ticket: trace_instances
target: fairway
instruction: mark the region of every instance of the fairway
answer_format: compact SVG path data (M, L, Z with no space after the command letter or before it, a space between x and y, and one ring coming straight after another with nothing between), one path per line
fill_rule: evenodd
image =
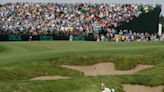
M100 87L100 80L104 82L109 88L114 88L118 92L124 92L124 85L130 84L131 85L138 85L147 86L147 88L157 88L161 87L164 92L164 42L160 41L156 42L118 42L120 43L112 42L98 42L76 41L72 42L66 41L37 41L23 42L19 42L0 42L0 92L101 92ZM111 65L115 68L111 68L117 72L124 71L128 71L136 68L140 65L153 66L153 67L146 68L139 70L134 73L119 74L115 73L105 74L98 70L100 73L95 76L89 75L91 76L85 76L85 72L79 70L66 67L62 67L63 65L72 66L79 66L79 67L92 66L93 71L96 73L94 70L94 65L99 64L103 63ZM52 80L30 80L37 77L42 77L47 76L52 77ZM57 80L53 80L52 76L59 76L63 77L63 79ZM87 69L92 69L89 67L87 67Z

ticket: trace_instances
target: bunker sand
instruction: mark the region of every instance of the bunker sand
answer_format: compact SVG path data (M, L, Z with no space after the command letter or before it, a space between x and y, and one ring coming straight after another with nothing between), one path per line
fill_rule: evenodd
M123 87L125 92L162 92L162 91L164 87L164 86L150 87L139 85L135 85L125 84L127 85L123 85Z
M40 77L36 77L29 80L60 80L63 79L61 80L66 79L71 79L71 77L61 76L38 76Z
M115 69L115 65L112 63L100 63L95 65L89 66L79 66L67 65L63 65L61 66L67 68L80 71L84 73L86 77L87 76L91 76L104 75L117 75L128 74L132 74L137 72L141 70L148 69L146 68L151 68L154 66L152 65L139 65L133 69L129 70L117 70Z

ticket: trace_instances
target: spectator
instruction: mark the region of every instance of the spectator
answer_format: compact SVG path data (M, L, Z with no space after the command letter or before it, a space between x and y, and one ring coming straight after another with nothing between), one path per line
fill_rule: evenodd
M153 7L149 5L129 4L103 4L81 3L71 4L65 3L61 4L57 3L7 3L9 4L5 4L0 7L0 33L3 34L12 34L10 33L19 34L38 35L49 34L53 34L57 33L61 36L67 35L68 36L70 32L73 35L86 35L93 34L95 38L96 36L97 41L108 41L112 41L115 39L116 41L120 41L127 40L125 41L136 40L150 40L150 36L147 34L134 33L130 30L129 34L127 30L120 30L119 32L116 30L122 23L127 22L127 23L131 21L142 13L148 13ZM100 35L102 36L97 36Z

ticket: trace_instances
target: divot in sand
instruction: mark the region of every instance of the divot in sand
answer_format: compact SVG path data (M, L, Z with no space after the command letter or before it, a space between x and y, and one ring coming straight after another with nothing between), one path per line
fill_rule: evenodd
M164 86L150 87L139 85L135 85L125 84L127 85L123 85L123 87L125 92L162 92L162 91L164 87Z
M139 65L133 69L129 70L117 70L115 69L115 65L112 63L101 63L91 66L78 66L66 65L62 65L62 67L69 68L74 70L78 70L79 71L84 72L85 76L90 76L105 75L117 75L128 74L132 74L144 69L151 68L154 66L152 65Z
M71 77L58 76L38 76L40 77L36 77L29 80L57 80L66 79L70 79Z

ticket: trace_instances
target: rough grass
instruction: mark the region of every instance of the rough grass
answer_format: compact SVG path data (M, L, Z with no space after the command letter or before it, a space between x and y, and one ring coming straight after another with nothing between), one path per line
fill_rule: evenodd
M164 85L164 42L141 42L119 43L109 43L105 42L101 43L93 42L77 42L55 41L40 42L2 42L0 45L0 49L4 47L8 49L7 50L0 52L0 92L15 92L13 91L20 92L100 92L99 85L101 79L108 87L116 89L116 92L123 92L122 88L122 84L128 84L126 83L135 84L139 84L143 85L150 86ZM156 67L149 69L143 70L132 75L122 75L104 76L88 77L84 77L84 74L78 71L67 69L59 66L64 64L77 65L91 65L102 62L111 62L115 63L116 67L114 68L121 70L125 70L134 68L137 64L152 64ZM74 77L72 79L68 80L44 81L27 81L30 79L37 76L43 76L46 75L58 75Z

